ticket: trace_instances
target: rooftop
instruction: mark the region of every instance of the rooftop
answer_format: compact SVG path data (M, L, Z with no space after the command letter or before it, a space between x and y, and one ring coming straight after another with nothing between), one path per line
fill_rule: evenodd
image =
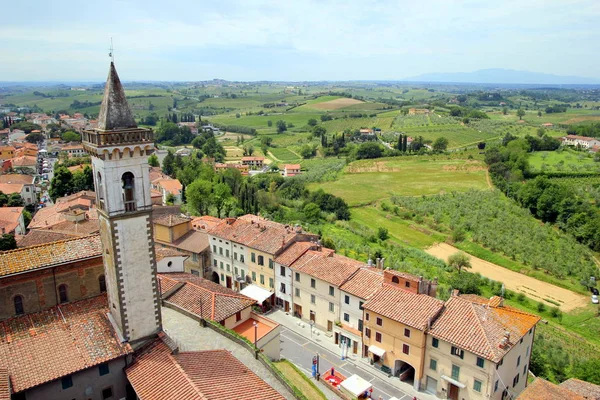
M175 195L180 194L181 190L182 192L183 187L179 180L170 178L160 178L156 180L152 182L152 183L161 187L166 191L170 193Z
M9 195L15 193L21 194L22 190L23 190L24 184L20 183L0 183L0 192L5 193L3 194Z
M600 400L600 385L593 384L591 383L574 378L571 378L561 383L559 387L567 389L589 400Z
M12 173L14 174L10 174L0 175L0 184L33 184L34 178L33 176L24 174L18 174Z
M206 231L213 228L223 221L219 218L207 215L198 217L192 219L192 228Z
M112 130L122 128L137 128L137 125L133 117L125 96L124 90L122 86L113 62L111 62L108 76L98 117L98 129L103 130Z
M190 218L186 217L182 217L181 215L171 214L167 214L154 219L153 218L153 222L156 224L170 227L190 222L191 220Z
M107 316L108 310L106 296L103 295L73 303L60 305L41 312L13 318L0 322L0 364L9 370L13 392L19 392L85 369L120 357L132 352L130 345L120 343Z
M293 263L308 250L317 246L311 242L302 242L294 242L281 253L276 257L275 262L285 266L289 266Z
M17 240L17 246L21 248L24 247L35 246L47 243L64 240L74 237L72 235L60 232L56 232L44 230L33 229L29 231L26 235Z
M572 400L585 400L585 398L561 386L556 385L540 378L536 378L533 383L529 384L525 390L516 398L519 400L563 400L567 399Z
M363 267L358 270L349 280L340 287L340 290L363 299L368 299L382 286L383 280L383 275L382 271L375 268Z
M262 318L252 317L252 314L251 317L234 328L233 329L235 332L251 341L252 343L256 339L257 341L264 337L277 327L278 324L269 320L263 317ZM256 325L256 338L255 337L255 323Z
M155 246L155 251L156 261L159 261L165 258L170 257L188 257L187 255L176 250L172 248Z
M21 156L11 159L11 161L13 166L36 166L37 164L37 157L31 156Z
M296 260L291 266L291 268L337 286L341 285L346 281L364 265L362 262L346 257L335 254L331 249L322 248L321 250L309 250Z
M444 305L443 301L424 294L417 294L389 284L385 284L363 305L364 309L376 313L393 320L423 331L427 328L429 322L437 316Z
M208 237L207 233L205 232L195 230L191 230L176 240L172 242L163 242L155 239L156 243L175 248L197 254L201 253L209 248Z
M181 399L192 400L214 400L218 399L241 400L285 400L282 396L235 357L228 350L212 350L192 352L175 352L161 340L156 340L143 352L136 357L133 364L126 369L128 379L140 400L177 400Z
M18 227L20 218L23 213L24 207L0 207L0 226L3 232L9 233L14 231Z
M476 296L471 295L467 297L459 296L453 296L447 301L441 314L428 333L437 338L447 341L456 346L496 363L500 361L516 343L536 325L540 318L534 315L526 313L511 307L502 305L499 297L494 297L489 300ZM510 339L507 346L501 346L506 331L510 333Z
M82 260L88 258L102 256L102 247L99 235L93 235L44 244L37 246L28 247L2 252L0 252L0 276L5 276L41 268L45 268L63 264Z
M219 322L253 305L256 301L218 284L197 276L187 273L171 273L167 274L158 274L158 278L160 282L161 295L175 288L175 291L167 297L163 298L166 303L170 303L186 311L204 318ZM178 290L175 286L179 286Z

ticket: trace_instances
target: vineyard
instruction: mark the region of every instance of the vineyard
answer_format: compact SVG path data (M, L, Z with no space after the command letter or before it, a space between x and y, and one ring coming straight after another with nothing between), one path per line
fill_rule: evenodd
M473 241L482 244L494 252L501 252L510 258L534 269L545 271L556 277L570 280L576 283L596 275L596 268L588 248L578 243L570 236L555 230L552 226L540 224L530 213L505 197L499 191L480 191L472 190L466 193L456 193L424 197L393 197L394 203L415 213L418 218L431 218L434 223L447 226L455 232L460 232L471 237Z

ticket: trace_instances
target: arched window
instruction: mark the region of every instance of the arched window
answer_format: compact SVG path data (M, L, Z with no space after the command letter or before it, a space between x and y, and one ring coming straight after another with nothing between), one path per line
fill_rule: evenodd
M126 172L122 177L122 184L124 207L125 205L125 211L136 211L135 197L134 176L131 172Z
M14 302L15 314L18 315L24 314L23 297L19 295L16 295L13 300Z
M98 172L96 181L97 185L97 196L99 204L99 209L104 209L104 190L102 177L100 173L101 172Z
M63 284L62 284L58 286L59 299L59 303L66 303L69 301L68 298L68 292L67 285Z
M105 277L104 275L100 275L98 279L99 283L100 292L102 293L106 292L106 282Z
M393 276L392 279L392 283L394 283L399 284L399 278L397 276Z

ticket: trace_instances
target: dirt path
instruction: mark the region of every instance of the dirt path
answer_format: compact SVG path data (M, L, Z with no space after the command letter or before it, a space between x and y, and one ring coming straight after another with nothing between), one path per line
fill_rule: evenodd
M486 180L488 185L491 190L493 187L490 177L489 172L489 170L486 170Z
M549 306L553 307L557 305L549 302L545 299L549 299L562 305L558 306L562 311L567 312L580 307L586 306L590 301L589 297L568 290L536 279L489 262L469 255L471 259L472 268L468 271L475 273L479 273L483 276L496 281L503 282L506 288L515 292L521 292L533 300L538 301L542 301ZM460 251L460 250L446 243L439 243L425 250L429 254L446 261L450 255Z

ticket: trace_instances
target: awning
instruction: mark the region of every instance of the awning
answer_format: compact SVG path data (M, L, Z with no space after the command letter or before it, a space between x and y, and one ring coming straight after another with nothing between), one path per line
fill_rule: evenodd
M273 294L271 292L256 285L251 284L239 292L241 294L251 298L255 300L261 304Z
M374 345L370 345L372 346L369 346L368 351L380 357L383 357L385 353L385 350L378 347Z
M460 388L465 388L466 386L462 383L449 377L445 375L442 375L441 378L447 381Z
M351 393L354 397L358 397L359 395L363 394L371 388L372 384L367 381L359 376L355 374L340 383L340 386L347 391Z

